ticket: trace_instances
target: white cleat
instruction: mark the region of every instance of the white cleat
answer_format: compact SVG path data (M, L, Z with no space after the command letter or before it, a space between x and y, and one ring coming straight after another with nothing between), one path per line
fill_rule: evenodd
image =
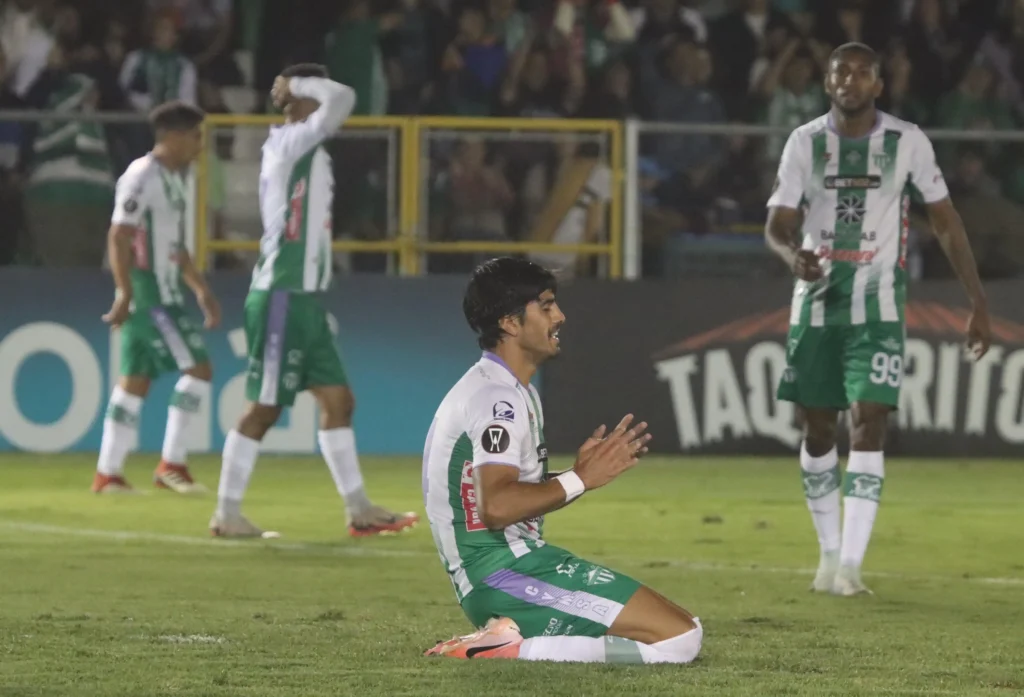
M822 552L820 559L818 568L814 579L810 587L811 592L828 593L832 592L834 582L839 566L839 555L838 551Z
M221 518L215 514L210 521L209 528L212 536L230 538L251 538L276 539L280 537L279 532L265 531L256 526L243 516L227 518Z
M835 595L848 597L865 594L873 596L873 592L865 586L860 577L860 570L858 567L846 566L841 566L836 574L831 591Z
M169 490L184 495L200 496L208 493L208 489L202 484L194 480L186 466L171 464L161 460L153 475L154 487Z

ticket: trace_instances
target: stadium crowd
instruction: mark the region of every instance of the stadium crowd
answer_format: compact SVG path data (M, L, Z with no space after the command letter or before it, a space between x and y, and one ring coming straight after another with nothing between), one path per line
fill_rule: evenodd
M356 115L400 114L625 119L683 123L764 124L790 129L828 109L821 79L831 48L846 41L863 41L882 53L886 88L881 108L927 127L962 130L1013 130L1024 121L1024 3L1020 0L342 0L150 0L125 4L98 0L6 0L0 9L0 110L49 109L73 115L68 120L34 123L0 119L0 213L8 223L0 234L0 263L35 263L52 266L93 265L107 226L114 182L124 166L150 146L144 124L100 124L72 119L75 111L144 111L169 99L183 99L215 112L265 112L270 84L282 64L321 61L333 78L357 89ZM679 236L713 237L722 230L759 224L784 137L665 135L644 137L640 166L646 274L668 273L663 252ZM467 138L432 152L429 234L436 239L528 239L545 214L544 194L572 163L596 156L582 147L509 148L486 140ZM935 146L987 277L1017 275L1024 266L1024 161L1019 144L941 141ZM340 176L335 235L371 238L389 234L378 210L357 217L344 211L380 185L364 174L375 155L349 143ZM949 272L923 238L916 244L917 275L940 276ZM592 189L603 177L591 167L575 171ZM216 142L216 158L232 158L229 137ZM435 270L466 268L449 262Z

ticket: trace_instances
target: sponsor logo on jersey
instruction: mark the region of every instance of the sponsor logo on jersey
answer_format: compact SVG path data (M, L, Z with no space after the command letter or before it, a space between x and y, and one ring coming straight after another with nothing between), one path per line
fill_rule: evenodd
M835 262L851 263L861 265L867 265L872 263L877 253L877 249L865 250L856 250L836 249L823 244L817 251L817 256L822 259Z
M837 232L833 230L823 230L820 231L820 238L827 241L836 240L844 240L857 239L857 232ZM877 231L867 231L859 233L859 241L871 242L875 242L877 237Z
M829 190L858 189L877 189L881 187L881 177L877 175L851 176L836 176L830 175L825 177L824 182L825 188Z
M492 412L493 419L510 422L514 422L515 418L515 411L512 405L506 401L499 401L493 405Z
M864 196L854 193L848 192L840 195L835 209L838 222L848 224L858 224L862 222L866 211Z
M295 185L292 191L289 203L289 213L285 231L285 239L289 241L296 241L301 238L302 228L305 222L303 218L303 205L307 190L307 182L306 178L301 178Z
M481 446L485 452L493 454L498 454L506 452L510 444L511 440L509 433L505 428L499 425L490 425L485 429L481 435Z
M465 527L468 533L486 530L479 513L478 504L473 477L473 464L470 460L463 463L460 492L462 507L465 512Z

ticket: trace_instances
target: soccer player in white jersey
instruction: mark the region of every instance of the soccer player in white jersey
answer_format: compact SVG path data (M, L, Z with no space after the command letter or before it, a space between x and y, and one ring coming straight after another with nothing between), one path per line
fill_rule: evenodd
M860 573L884 483L884 439L888 415L898 405L903 366L907 274L905 261L911 196L922 199L936 236L966 290L973 309L967 328L968 349L977 360L987 351L991 336L986 299L961 219L952 204L931 143L917 126L876 110L875 101L883 91L878 55L866 45L853 43L837 47L830 59L825 86L833 104L829 113L796 129L785 144L773 193L768 202L767 243L796 275L787 348L787 365L778 390L779 399L797 403L805 428L800 457L804 489L819 541L821 559L811 589L845 596L866 592ZM835 441L838 413L850 411L850 452L845 476L841 478ZM840 521L840 488L844 511Z
M118 181L109 239L110 263L116 285L115 301L103 320L120 330L121 379L114 389L104 421L102 440L92 491L99 493L126 493L134 491L123 476L125 457L136 447L139 415L152 379L166 372L181 372L170 401L161 460L154 474L155 486L183 493L203 493L206 489L192 479L187 467L188 427L203 400L209 399L212 370L199 325L184 311L181 280L191 288L204 315L206 329L218 325L221 313L216 299L192 261L183 239L187 216L185 172L201 150L203 111L176 101L160 106L150 114L156 141L152 152L132 162Z
M608 483L635 464L647 450L646 422L633 425L629 414L607 436L602 425L581 445L573 469L550 476L539 395L530 382L541 364L559 353L559 330L566 319L556 303L554 274L527 260L500 257L476 268L463 299L463 311L484 353L442 400L427 434L423 462L424 499L435 543L463 611L479 631L438 644L425 654L461 658L502 658L599 663L689 663L700 653L703 631L697 618L634 579L547 543L542 535L545 515Z
M396 514L370 503L365 494L352 427L354 400L320 295L329 289L332 272L331 248L333 184L331 160L321 144L336 133L354 107L356 96L351 88L327 79L323 65L301 64L286 69L275 81L271 96L276 106L283 109L287 124L273 128L263 147L259 192L263 231L260 254L245 303L244 320L249 362L246 390L249 407L225 441L217 507L209 527L215 536L260 537L266 534L240 514L240 506L257 458L261 440L300 391L309 390L319 403L321 420L318 443L346 507L349 535L362 536L398 532L416 524L418 517L410 513Z

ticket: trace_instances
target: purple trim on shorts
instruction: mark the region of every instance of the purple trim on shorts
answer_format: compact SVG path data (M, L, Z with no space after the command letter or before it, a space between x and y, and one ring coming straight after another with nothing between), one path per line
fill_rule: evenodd
M494 572L483 580L484 584L490 587L504 592L520 600L535 605L549 607L559 607L559 600L575 595L575 591L571 591L557 587L535 578L523 575L507 569ZM566 600L562 601L562 609L567 605Z
M290 295L285 291L276 291L271 294L267 320L267 331L264 341L264 351L263 356L264 372L266 376L269 365L275 381L279 379L283 353L283 347L285 336L285 328Z

